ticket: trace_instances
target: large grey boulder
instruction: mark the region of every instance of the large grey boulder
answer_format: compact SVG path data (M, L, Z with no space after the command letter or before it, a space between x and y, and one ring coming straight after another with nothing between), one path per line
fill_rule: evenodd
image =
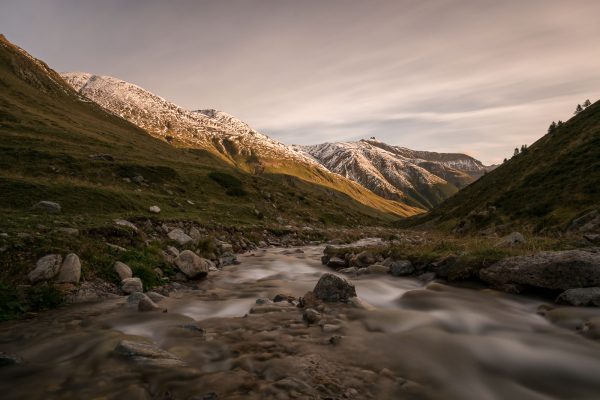
M129 294L137 292L143 292L143 284L140 278L134 277L132 278L127 278L122 280L122 289L125 293Z
M405 276L413 274L416 271L410 260L398 260L390 262L390 273L394 276Z
M555 302L561 304L566 304L576 306L587 306L589 305L600 306L600 287L590 287L586 288L579 288L569 289L559 295Z
M176 228L172 230L166 235L172 240L176 240L179 244L184 245L192 242L193 240L190 236L186 234L183 230L179 228Z
M69 283L76 284L79 282L81 274L81 263L79 257L73 253L69 253L65 258L60 268L56 281L59 283Z
M39 259L36 263L36 268L27 275L31 283L35 283L52 279L58 274L60 269L62 260L62 256L57 254L51 254L43 257Z
M132 278L133 274L131 268L127 265L126 264L119 261L116 261L114 265L114 269L115 271L118 275L121 280L127 279L128 278Z
M61 211L61 207L59 203L54 202L50 201L40 201L33 206L33 209L38 210L39 210L51 213L57 213Z
M325 273L321 277L313 290L314 295L319 299L328 302L333 302L346 301L350 298L356 296L356 291L354 286L345 279L339 276L329 273Z
M188 278L192 279L202 277L207 275L211 266L214 266L212 262L196 255L193 251L189 250L185 250L180 253L175 260L175 264L180 271Z
M479 276L485 282L497 288L518 292L527 287L557 290L565 290L573 288L600 286L600 252L581 250L569 250L565 251L552 251L540 252L533 255L526 256L508 257L480 271Z

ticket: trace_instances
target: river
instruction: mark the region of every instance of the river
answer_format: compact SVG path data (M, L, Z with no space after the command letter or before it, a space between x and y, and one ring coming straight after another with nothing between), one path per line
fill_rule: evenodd
M319 263L323 246L263 249L239 256L241 263L213 273L194 288L177 290L158 304L169 312L140 312L125 305L125 297L97 303L68 306L31 319L0 323L0 351L21 356L21 364L0 367L0 387L2 399L284 399L289 398L372 399L537 399L600 399L600 344L574 331L584 320L600 320L598 309L561 307L548 310L543 299L513 296L483 288L460 288L385 275L365 275L352 279L359 297L371 306L360 308L339 304L326 305L322 313L322 324L306 325L302 320L302 310L285 302L264 306L260 312L248 314L258 298L273 298L277 293L299 297L312 289L322 274L331 271ZM122 340L146 343L169 352L167 359L130 357L116 350Z

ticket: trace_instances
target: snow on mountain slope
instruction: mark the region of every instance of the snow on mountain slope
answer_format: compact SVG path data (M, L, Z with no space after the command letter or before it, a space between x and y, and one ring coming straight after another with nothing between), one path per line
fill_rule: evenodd
M261 169L273 164L289 162L298 162L317 168L323 168L320 164L304 154L254 130L238 119L226 113L215 110L207 110L189 111L154 94L136 85L108 76L100 76L87 73L65 73L61 76L82 95L94 101L114 113L141 127L153 135L174 143L189 146L204 148L217 153L238 164L250 165L255 169Z
M487 169L481 162L464 154L440 153L416 151L401 147L389 145L374 139L349 142L327 143L309 146L295 146L299 150L304 151L329 169L357 182L385 198L405 201L415 205L430 208L438 204L461 188L472 182L482 175Z

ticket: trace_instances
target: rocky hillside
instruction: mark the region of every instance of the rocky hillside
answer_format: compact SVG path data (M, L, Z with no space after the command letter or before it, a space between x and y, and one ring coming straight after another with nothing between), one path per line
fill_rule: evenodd
M431 212L425 219L436 220L441 223L465 231L476 229L486 226L510 223L520 223L530 225L539 230L554 228L565 228L575 218L600 208L600 102L596 102L566 122L561 124L552 132L545 135L528 148L444 202L441 206Z
M257 174L264 173L286 174L337 190L369 206L404 216L420 213L419 204L405 205L400 197L389 200L380 198L354 182L342 176L332 173L302 151L285 145L254 130L245 123L226 113L212 109L191 111L185 109L133 84L111 77L94 75L86 73L63 73L63 78L80 94L92 100L108 110L142 128L154 136L177 146L204 149L243 170Z
M481 176L489 169L479 161L469 156L462 154L416 151L401 147L389 145L374 139L351 142L326 143L317 145L295 147L309 155L329 169L359 183L385 198L399 200L424 208L431 208Z

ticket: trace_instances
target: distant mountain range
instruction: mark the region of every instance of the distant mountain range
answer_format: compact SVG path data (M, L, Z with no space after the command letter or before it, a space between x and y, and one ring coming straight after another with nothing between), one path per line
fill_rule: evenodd
M201 148L209 151L245 170L253 173L272 172L290 174L304 179L321 181L324 177L338 187L349 185L347 179L357 183L388 200L409 205L400 213L411 214L434 206L483 174L488 169L478 161L466 155L420 152L390 145L374 140L365 140L353 143L328 143L312 146L287 146L253 129L246 123L227 113L212 109L189 111L133 84L112 77L95 75L87 73L65 73L61 76L77 91L115 114L130 121L157 137L179 146ZM352 188L344 192L354 192L356 188Z
M330 170L355 181L383 197L403 201L422 208L432 208L459 190L477 179L493 167L485 167L481 162L469 156L462 154L416 151L401 147L389 145L372 138L353 142L345 142L327 143L309 146L297 146L296 148L305 152Z

